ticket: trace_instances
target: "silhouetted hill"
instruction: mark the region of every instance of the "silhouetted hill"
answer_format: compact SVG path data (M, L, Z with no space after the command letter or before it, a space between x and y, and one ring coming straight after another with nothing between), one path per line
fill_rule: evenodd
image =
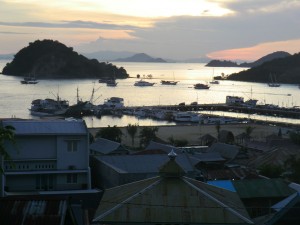
M240 67L253 67L261 65L266 62L279 58L283 58L291 55L287 52L281 51L276 51L278 52L274 52L265 56L264 56L261 58L251 63L242 63L241 62Z
M205 66L210 67L239 67L239 65L235 62L230 61L226 60L211 60L210 62L205 65Z
M122 51L96 51L98 52L86 53L80 53L90 59L96 59L99 61L103 61L101 62L108 61L113 61L117 58L126 58L131 56L137 53L134 52Z
M269 77L272 73L276 78L277 82L282 83L300 84L300 53L298 53L293 55L282 58L278 58L271 61L266 62L259 66L237 73L232 74L226 78L229 80L248 81L253 82L270 82Z
M124 68L119 68L109 63L99 62L95 59L90 60L74 51L72 47L67 47L63 44L57 41L49 40L37 40L19 51L15 56L13 60L4 67L2 73L6 75L21 76L26 76L29 74L34 74L38 79L49 78L97 78L106 77L127 78L128 74Z
M161 58L154 58L144 53L138 53L140 54L136 54L130 57L124 58L120 58L113 61L124 62L167 62Z

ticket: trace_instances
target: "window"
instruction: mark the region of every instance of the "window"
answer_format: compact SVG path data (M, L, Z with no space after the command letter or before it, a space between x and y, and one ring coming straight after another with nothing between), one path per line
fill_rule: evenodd
M77 148L78 142L79 141L74 140L71 140L67 141L67 148L68 152L76 152L78 147Z
M77 183L77 174L74 174L70 173L72 174L67 174L67 183Z

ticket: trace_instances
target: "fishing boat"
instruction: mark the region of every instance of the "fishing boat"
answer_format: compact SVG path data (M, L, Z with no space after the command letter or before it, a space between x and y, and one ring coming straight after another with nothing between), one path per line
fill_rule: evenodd
M277 77L272 75L274 74L270 74L269 76L270 82L268 84L269 87L280 87L280 85L281 84L277 83L276 78Z
M142 80L138 80L140 81L136 81L134 84L134 86L152 86L156 83L149 82Z
M57 99L48 99L50 98L44 99L39 99L33 100L31 104L31 108L29 110L32 116L53 116L62 115L66 112L69 107L69 102L66 100L61 100L58 96Z
M211 87L205 84L199 83L198 83L194 85L194 88L197 89L208 89Z

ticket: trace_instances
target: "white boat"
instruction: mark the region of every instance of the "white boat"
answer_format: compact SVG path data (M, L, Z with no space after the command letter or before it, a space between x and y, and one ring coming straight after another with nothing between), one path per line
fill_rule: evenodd
M212 84L219 84L219 81L217 80L213 80L208 83Z
M29 110L31 114L31 115L38 116L53 116L62 115L68 110L69 106L69 102L65 100L60 100L62 99L57 98L57 100L53 99L39 99L33 100L31 104L31 108Z
M200 121L202 117L201 115L196 113L190 112L178 112L174 114L174 120L177 122L200 122Z
M140 81L136 81L134 84L134 86L152 86L156 83L149 82L142 80L138 80Z
M124 106L124 99L119 97L112 97L110 98L105 100L103 106L105 108L123 108Z

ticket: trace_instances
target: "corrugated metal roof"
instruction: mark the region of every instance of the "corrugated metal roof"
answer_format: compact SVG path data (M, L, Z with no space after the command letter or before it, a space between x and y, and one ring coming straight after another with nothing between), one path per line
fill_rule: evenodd
M234 159L238 153L239 151L239 147L235 146L236 145L231 145L223 143L214 143L208 150L208 152L218 152L222 155L221 156L227 159Z
M248 180L238 180L232 181L235 188L237 192L241 198L258 198L275 197L273 198L280 197L286 197L296 192L296 191L290 188L286 182L285 182L281 179L250 179Z
M110 166L120 173L157 173L160 167L169 160L168 155L164 154L158 155L125 155L103 156L96 156L95 158L100 161ZM176 161L182 168L186 173L194 171L194 167L186 154L181 154L176 157Z
M164 144L152 141L150 141L149 145L144 149L149 151L154 150L162 150L166 152L167 154L171 152L173 150L174 150L176 154L182 153L183 152L179 149L171 145Z
M55 198L57 199L51 198L42 198L30 199L30 197L25 199L21 198L13 198L15 199L7 198L0 198L0 216L1 224L18 224L29 225L33 224L54 225L60 225L65 220L65 216L67 209L67 200L63 199Z
M215 187L195 180L184 177L168 178L156 177L106 190L94 217L94 222L109 223L116 223L124 221L128 223L138 223L181 224L253 224L249 217L247 212L238 196L233 192Z
M90 149L94 151L96 151L103 154L107 154L112 152L120 147L120 143L112 141L107 139L101 138L100 138L95 141L95 142L90 145Z
M83 120L77 121L55 120L7 120L3 121L3 126L5 126L9 125L14 127L15 129L15 134L18 135L43 135L64 134L74 134L78 135L87 134L88 132L85 122Z

